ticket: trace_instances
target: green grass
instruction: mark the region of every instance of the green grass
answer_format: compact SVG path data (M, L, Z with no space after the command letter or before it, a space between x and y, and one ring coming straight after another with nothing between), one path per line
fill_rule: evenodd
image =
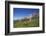
M14 21L14 28L18 28L21 27L19 28L24 27L39 27L39 19L37 18L38 19L33 19L30 21ZM26 23L25 24L25 22L26 22Z

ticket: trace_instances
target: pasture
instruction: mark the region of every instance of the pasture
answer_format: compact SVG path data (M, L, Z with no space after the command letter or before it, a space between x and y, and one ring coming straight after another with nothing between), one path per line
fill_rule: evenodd
M33 17L32 18L30 22L28 19L24 20L26 19L19 21L21 20L15 20L13 21L14 27L15 28L19 28L30 27L39 27L39 17L38 16L36 17L37 16Z

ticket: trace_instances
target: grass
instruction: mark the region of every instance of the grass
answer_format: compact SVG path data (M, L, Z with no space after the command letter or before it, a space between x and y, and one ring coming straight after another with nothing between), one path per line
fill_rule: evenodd
M18 28L25 27L39 27L39 18L34 17L36 18L33 17L31 21L27 20L21 21L14 21L14 28Z

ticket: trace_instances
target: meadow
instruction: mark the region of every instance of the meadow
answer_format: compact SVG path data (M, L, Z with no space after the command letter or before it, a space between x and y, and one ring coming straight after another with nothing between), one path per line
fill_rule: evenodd
M19 28L30 27L39 27L39 16L34 16L30 19L32 20L30 22L29 19L25 19L27 18L20 20L13 20L14 28Z

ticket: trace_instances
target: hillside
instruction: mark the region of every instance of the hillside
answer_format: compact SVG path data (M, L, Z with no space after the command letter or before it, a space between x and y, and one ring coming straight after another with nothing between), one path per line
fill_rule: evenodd
M14 20L14 29L16 27L20 28L18 27L38 27L39 25L39 13L33 13L32 16L28 16L21 18L23 19L18 20Z

